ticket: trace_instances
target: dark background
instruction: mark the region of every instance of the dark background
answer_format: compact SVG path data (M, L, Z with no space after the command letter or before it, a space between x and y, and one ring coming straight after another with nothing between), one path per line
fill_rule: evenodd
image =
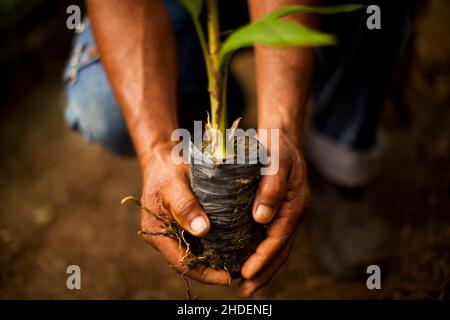
M134 158L118 158L102 150L97 146L85 144L78 135L67 128L62 117L66 101L61 77L62 69L69 52L73 32L66 28L66 7L70 4L82 4L77 1L5 0L0 3L0 118L0 298L41 299L79 299L83 298L146 299L185 298L185 283L163 260L158 253L136 236L139 225L139 210L132 206L120 207L120 199L128 195L140 196L140 174L137 162ZM450 283L450 200L450 175L449 164L450 142L450 60L450 19L450 3L445 0L431 0L419 11L406 73L400 76L399 86L406 105L406 116L400 116L393 106L393 96L387 97L382 127L386 140L386 149L376 177L372 181L361 210L375 212L391 226L393 235L389 244L389 260L382 274L382 290L369 291L365 286L366 272L355 279L343 279L331 275L322 268L317 261L309 230L309 219L299 230L294 252L286 265L267 287L257 294L258 298L283 299L346 298L448 298ZM244 52L234 61L233 70L246 93L247 109L245 118L248 126L254 119L254 78L251 52ZM193 284L193 292L201 298L237 298L233 289ZM66 267L72 264L80 265L82 272L82 290L69 291L66 287ZM330 200L313 188L312 213L322 203L332 200L335 207L346 205L338 199Z

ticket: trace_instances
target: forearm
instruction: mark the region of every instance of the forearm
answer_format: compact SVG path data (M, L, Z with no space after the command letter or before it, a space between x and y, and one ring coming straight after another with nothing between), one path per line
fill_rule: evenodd
M256 46L255 51L258 105L258 128L276 128L282 130L296 145L300 145L303 120L307 101L314 63L314 51L310 48L272 48L260 46ZM255 20L280 7L294 4L311 5L316 5L318 1L281 0L277 1L271 0L249 0L251 19ZM317 27L317 16L308 14L289 16L290 20L312 27Z
M177 126L176 99L176 67L174 37L170 27L168 16L161 1L154 1L136 0L132 1L114 0L107 1L97 0L88 0L88 8L95 37L102 61L112 87L121 107L141 164L146 163L148 159L157 153L158 148L169 146L171 133Z

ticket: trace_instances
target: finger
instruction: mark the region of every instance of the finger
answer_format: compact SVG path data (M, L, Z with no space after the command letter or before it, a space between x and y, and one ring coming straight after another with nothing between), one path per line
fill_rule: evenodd
M273 261L274 262L269 265L258 275L251 279L247 279L242 282L238 288L238 294L243 298L249 298L258 290L266 285L280 269L284 264L288 258L293 247L294 241L294 237L292 237L288 244L279 254Z
M170 266L174 268L179 273L187 276L195 280L205 284L222 285L229 285L231 280L229 274L223 270L217 270L205 267L198 267L190 270L184 262L186 255L186 250L184 246L180 246L180 243L173 239L160 236L142 235L144 239L152 244L163 256Z
M255 199L253 209L253 217L256 222L263 224L269 223L273 218L277 210L284 198L286 193L288 177L290 168L285 166L280 168L277 174L271 175L261 176L257 193Z
M255 253L251 255L244 265L241 272L243 277L250 280L255 275L268 263L277 255L286 244L293 234L298 224L300 214L304 209L308 197L298 196L292 196L292 192L288 192L290 193L291 202L283 202L275 218L269 226L266 239L261 242L257 248Z
M193 194L188 184L187 180L178 180L173 182L172 182L164 192L164 198L167 206L175 219L182 227L194 236L203 236L209 231L210 227L209 219L201 207L198 201Z
M241 275L246 279L250 279L253 277L279 253L285 246L288 241L288 236L292 231L288 231L285 236L274 235L272 231L270 226L268 232L268 237L261 242L257 248L255 253L251 255L242 268ZM277 225L282 225L289 226L288 218L285 217L281 219L277 219L272 222L277 228Z

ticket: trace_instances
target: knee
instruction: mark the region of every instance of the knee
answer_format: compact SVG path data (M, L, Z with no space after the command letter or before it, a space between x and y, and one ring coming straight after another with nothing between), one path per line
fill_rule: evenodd
M99 57L90 27L89 18L83 21L84 26L83 30L75 36L73 49L67 65L64 71L63 77L66 84L68 103L65 112L65 120L71 128L78 131L86 141L99 144L106 149L117 154L125 155L134 153L130 137L121 112L110 86Z
M114 96L100 62L99 61L78 70L76 81L67 83L67 92L68 104L65 111L65 117L66 121L71 128L79 132L86 141L92 143L96 143L108 150L116 154L123 155L133 154L133 149L131 140L123 117L117 102Z

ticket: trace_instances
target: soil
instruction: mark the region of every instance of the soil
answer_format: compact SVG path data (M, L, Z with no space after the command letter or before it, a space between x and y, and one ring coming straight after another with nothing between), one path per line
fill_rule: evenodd
M238 278L242 267L245 262L255 251L258 245L263 239L266 231L264 226L258 224L253 220L251 211L259 180L260 163L251 164L249 160L250 156L248 141L234 137L234 156L230 154L228 158L233 157L233 164L215 163L195 163L194 158L200 156L200 150L191 157L190 172L192 190L210 219L211 229L205 236L192 243L192 250L196 257L198 263L212 268L225 270L234 278ZM245 164L238 163L237 148L238 141L243 142ZM257 154L256 139L255 140L253 154ZM204 155L206 150L202 150Z
M120 199L129 194L139 195L141 190L139 166L134 158L119 158L109 154L94 145L86 145L77 134L69 131L63 121L64 94L60 79L64 56L51 57L37 54L19 62L28 66L16 69L14 76L3 80L10 83L1 100L0 141L0 298L39 299L185 299L185 283L164 261L158 253L136 235L139 225L137 210L131 206L120 206ZM432 0L428 9L422 11L417 22L416 42L408 69L410 74L402 78L403 92L409 115L400 121L388 100L383 119L383 130L387 143L383 160L365 198L364 209L377 212L381 218L394 225L397 238L391 242L391 255L388 268L382 270L382 290L367 290L365 271L359 279L344 279L333 276L321 269L314 257L314 247L308 235L308 223L300 227L291 257L274 279L254 297L272 299L333 299L337 298L390 299L449 299L450 277L450 167L450 111L448 104L450 100L450 42L448 37L450 4L444 0ZM232 66L247 90L248 104L254 101L252 76L251 55L244 54ZM218 299L236 298L236 292L226 287L206 286L192 282L192 290L199 298ZM66 267L73 264L80 265L82 290L67 290L66 285ZM313 189L312 216L316 205L325 199ZM36 70L29 67L42 60L42 66ZM243 118L251 126L251 116ZM344 205L336 200L336 208Z

